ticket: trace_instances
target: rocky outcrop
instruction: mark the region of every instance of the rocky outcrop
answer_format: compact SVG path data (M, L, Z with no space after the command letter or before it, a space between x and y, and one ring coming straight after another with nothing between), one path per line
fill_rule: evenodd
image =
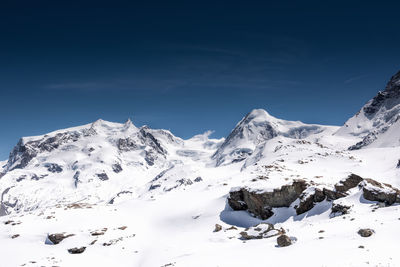
M363 181L363 178L359 176L354 174L350 174L348 177L342 180L334 186L336 191L344 193L353 188L357 187L358 184Z
M307 183L303 180L294 180L291 184L285 185L278 189L275 189L271 192L259 192L250 190L246 188L241 188L237 190L232 190L228 198L228 202L231 207L235 210L242 210L247 209L256 216L258 216L262 219L267 219L273 215L272 208L285 207L289 207L293 201L297 199L307 187Z
M372 179L364 179L364 181L359 185L362 187L363 193L363 197L368 200L373 201L383 202L388 205L391 205L395 203L395 202L400 203L400 190L388 184L382 183L380 183Z
M400 203L400 190L388 184L380 183L372 179L366 179L354 174L350 174L347 178L343 179L331 189L315 186L311 186L303 180L294 180L292 184L281 186L283 187L269 191L259 191L245 187L232 189L230 192L227 200L230 207L234 210L247 210L255 216L259 217L264 220L270 218L274 213L272 208L288 207L297 199L299 199L298 205L294 206L297 216L310 210L319 202L326 200L333 201L347 196L350 189L358 187L363 190L363 195L366 200L382 202L388 205L395 203ZM332 216L347 214L352 207L338 203L332 203Z
M310 210L314 207L316 203L323 201L326 197L324 193L321 189L313 187L310 187L301 194L299 198L300 200L299 204L296 207L296 212L298 215L306 212Z

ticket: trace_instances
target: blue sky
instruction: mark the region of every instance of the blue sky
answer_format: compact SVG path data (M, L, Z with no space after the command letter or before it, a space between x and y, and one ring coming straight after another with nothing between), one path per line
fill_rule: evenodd
M400 69L399 53L400 39L398 32L400 3L386 1L381 4L352 1L272 1L183 1L179 2L169 1L82 1L74 3L67 1L4 1L0 10L0 159L5 159L20 137L41 134L54 130L88 123L100 119L122 122L129 118L138 126L146 124L151 127L169 129L175 134L185 138L212 129L215 137L225 136L246 113L255 108L263 108L276 117L312 123L341 125L378 91L383 89L390 76Z

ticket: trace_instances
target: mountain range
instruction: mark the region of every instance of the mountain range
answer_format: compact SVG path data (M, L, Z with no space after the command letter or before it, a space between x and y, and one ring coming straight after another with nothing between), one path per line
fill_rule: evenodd
M242 118L226 138L212 139L209 131L184 140L167 130L136 126L129 120L124 123L109 122L100 119L90 124L56 131L38 136L21 138L0 167L0 247L3 252L2 266L239 266L247 265L302 266L400 266L400 258L395 251L399 234L400 170L400 71L390 79L385 88L366 104L342 126L328 126L277 119L262 109L254 109Z

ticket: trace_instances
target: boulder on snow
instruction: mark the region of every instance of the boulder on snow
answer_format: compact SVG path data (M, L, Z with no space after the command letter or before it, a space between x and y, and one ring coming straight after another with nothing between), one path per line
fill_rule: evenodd
M332 215L341 215L348 214L351 208L352 207L347 205L336 203L335 202L332 206L331 211L332 211Z
M79 247L81 248L76 247L74 248L68 249L68 252L71 254L80 254L84 252L86 248L87 247Z
M244 210L248 209L248 211L259 217L264 220L267 219L273 215L272 208L285 207L289 207L293 201L297 199L307 187L307 182L301 179L293 180L292 184L284 185L281 188L275 189L271 192L265 191L254 191L247 188L240 188L237 190L232 190L228 198L228 204L235 210Z
M98 178L102 181L104 181L109 180L109 179L108 175L104 172L102 173L100 173L96 174Z
M292 241L289 236L288 236L284 234L280 235L277 239L277 243L279 247L283 247L290 246L292 243Z
M47 237L47 239L51 241L51 243L55 245L58 244L66 238L73 236L75 235L73 234L57 233L53 234L49 234Z
M400 168L400 159L399 159L396 167L399 168ZM1 175L0 173L0 177L1 179Z
M218 224L215 224L215 227L214 232L218 232L222 230L222 226Z
M276 229L275 230L274 225L266 223L261 223L257 225L252 227L247 228L243 231L239 233L241 235L241 239L245 240L258 239L274 237L274 236L281 235L285 233L285 230L281 228L282 229Z
M359 185L362 187L363 191L363 197L368 200L373 201L377 201L386 203L387 205L391 205L396 202L400 204L400 190L388 184L378 182L372 179L364 179L364 181Z
M365 229L360 229L358 232L358 234L362 237L370 237L374 232L374 230L367 228Z

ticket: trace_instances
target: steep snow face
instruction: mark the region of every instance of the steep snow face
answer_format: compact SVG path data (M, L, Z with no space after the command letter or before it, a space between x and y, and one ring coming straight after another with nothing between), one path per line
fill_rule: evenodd
M233 163L241 161L252 155L255 150L263 150L257 146L263 145L263 143L278 136L295 139L301 139L306 138L312 135L319 134L332 127L317 125L305 124L298 121L288 121L275 118L262 109L255 109L246 115L236 126L213 156L216 161L216 165Z
M374 98L367 102L365 106L354 116L347 121L338 131L335 135L352 135L362 138L362 140L348 149L359 149L368 145L375 143L374 147L378 146L392 146L399 142L400 132L396 135L392 129L392 134L385 135L383 134L393 127L398 121L400 117L400 72L392 77L386 86L385 90L378 93ZM384 140L379 141L377 140L383 138ZM388 140L389 137L393 139Z

